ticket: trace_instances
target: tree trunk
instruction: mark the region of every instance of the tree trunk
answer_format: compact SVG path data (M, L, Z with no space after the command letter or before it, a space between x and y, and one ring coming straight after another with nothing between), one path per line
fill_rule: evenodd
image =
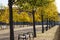
M12 0L8 0L9 4L9 16L10 14L9 18L10 30L10 40L14 40L14 34L13 23L13 18L12 7L13 3Z

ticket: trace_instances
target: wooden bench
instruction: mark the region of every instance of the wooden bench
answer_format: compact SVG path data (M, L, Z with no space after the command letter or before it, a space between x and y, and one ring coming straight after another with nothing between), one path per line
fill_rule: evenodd
M31 32L26 32L28 33L19 34L18 36L18 40L22 40L20 39L25 40L34 40L33 33Z

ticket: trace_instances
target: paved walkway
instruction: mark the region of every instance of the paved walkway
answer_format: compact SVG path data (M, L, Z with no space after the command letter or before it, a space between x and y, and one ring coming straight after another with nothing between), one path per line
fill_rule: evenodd
M56 31L55 35L54 40L60 40L60 25Z
M38 31L37 36L38 37L33 40L60 40L59 36L60 38L60 30L59 32L60 28L59 26L56 26L52 28L44 33L39 33Z
M43 32L45 33L37 32L37 37L33 39L36 40L60 40L60 28L57 24L56 26L52 28L47 31ZM19 30L23 30L28 28L28 29L33 27L31 25L31 27L19 28L14 29L14 31ZM10 31L7 29L6 30L2 30L1 29L0 34L7 33ZM38 25L38 27L39 27L39 26Z
M27 26L29 27L24 26L26 27L18 27L14 28L14 31L23 30L33 28L33 26ZM10 29L3 29L5 30L0 30L0 34L3 34L11 32L10 31ZM40 25L36 25L36 29L38 27L43 27ZM46 27L46 25L43 26Z

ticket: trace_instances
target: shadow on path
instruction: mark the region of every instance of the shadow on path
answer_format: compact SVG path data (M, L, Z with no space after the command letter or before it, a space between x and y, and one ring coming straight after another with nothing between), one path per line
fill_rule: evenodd
M57 29L53 40L60 40L60 25Z

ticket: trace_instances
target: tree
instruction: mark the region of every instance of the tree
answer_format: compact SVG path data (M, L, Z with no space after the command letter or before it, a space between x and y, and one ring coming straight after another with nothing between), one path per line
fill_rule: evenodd
M13 21L15 22L19 22L18 19L19 21L19 16L17 8L14 8L13 6Z
M5 11L5 7L2 5L0 5L0 21L2 21L2 15L3 15Z
M19 7L19 9L24 10L24 11L28 11L30 12L33 11L32 14L33 15L33 25L34 27L33 28L34 28L34 37L36 37L36 31L35 31L36 29L35 29L35 16L34 16L35 11L37 8L41 6L42 7L42 10L44 6L47 6L51 2L55 0L17 0L16 5ZM29 11L30 9L31 11ZM42 22L44 22L42 21ZM44 6L43 5L44 5ZM43 6L43 7L42 6ZM42 14L42 13L41 13ZM43 17L43 16L42 16ZM43 24L43 23L42 24Z
M3 9L5 10L1 18L3 18L1 20L3 21L1 22L8 23L9 23L9 12L8 14L9 10L7 8Z
M10 40L14 40L14 34L13 23L13 13L12 9L13 1L12 0L8 0L9 10L9 18L10 30Z
M29 22L30 21L28 13L24 12L22 12L19 14L19 18L21 22Z
M24 23L27 22L31 21L30 20L29 16L27 12L21 12L19 15L19 22L23 22L23 26L24 28Z

